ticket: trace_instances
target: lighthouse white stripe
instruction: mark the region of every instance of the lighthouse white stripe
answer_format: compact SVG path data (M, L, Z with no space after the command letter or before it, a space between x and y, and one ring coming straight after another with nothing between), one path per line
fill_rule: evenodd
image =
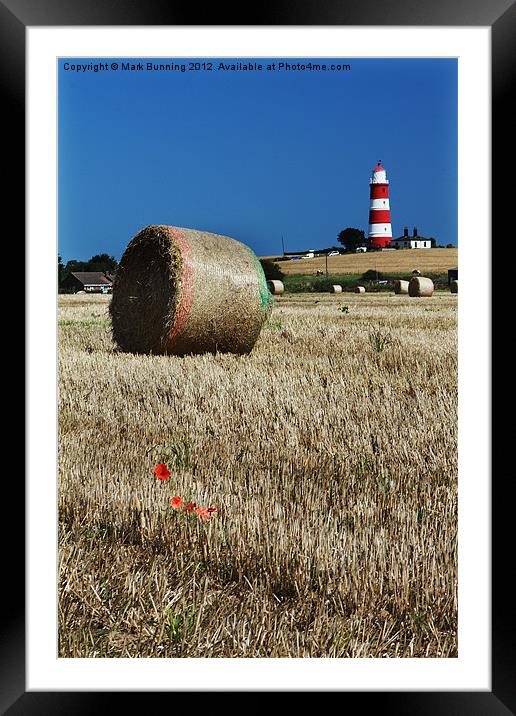
M389 184L389 182L386 178L386 172L384 171L382 172L375 172L370 180L370 184L374 184L381 183Z
M392 236L392 231L390 223L375 223L373 224L369 224L369 237L373 237L380 236L388 237Z
M387 210L391 209L390 208L389 201L388 197L387 199L371 199L370 202L370 209Z

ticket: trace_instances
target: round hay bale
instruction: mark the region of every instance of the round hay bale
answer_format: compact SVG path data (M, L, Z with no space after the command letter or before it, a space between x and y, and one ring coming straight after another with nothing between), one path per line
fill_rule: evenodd
M456 294L458 293L458 279L455 279L450 282L450 292Z
M330 289L330 293L342 293L342 286L340 285L332 285Z
M421 275L421 271L418 269L416 268L412 270L412 274L418 276L419 276Z
M365 287L361 286L357 286L354 291L355 293L359 293L361 294L366 292L366 291Z
M80 290L76 292L76 295L82 295L86 294L86 291L84 290Z
M284 285L282 281L278 280L270 280L266 283L271 294L275 295L279 295L283 294L284 290Z
M409 282L405 280L396 280L394 283L394 290L395 294L400 294L405 295L409 293Z
M251 351L272 306L272 300L259 259L247 246L231 238L202 231L168 226L147 226L131 240L122 257L114 281L110 310L114 341L123 352L183 355L218 351L243 354Z
M414 297L429 297L433 295L434 287L433 281L431 279L424 277L415 276L410 280L409 285L409 296Z

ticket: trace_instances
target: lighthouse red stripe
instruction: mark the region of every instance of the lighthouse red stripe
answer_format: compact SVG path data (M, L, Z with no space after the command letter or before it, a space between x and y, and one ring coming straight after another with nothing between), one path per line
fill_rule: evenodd
M390 223L390 210L370 210L369 215L369 224L376 223Z
M370 198L373 199L388 198L388 184L370 184Z
M379 248L383 248L387 247L390 243L391 241L391 237L379 237L375 238L371 238L370 241L370 245Z

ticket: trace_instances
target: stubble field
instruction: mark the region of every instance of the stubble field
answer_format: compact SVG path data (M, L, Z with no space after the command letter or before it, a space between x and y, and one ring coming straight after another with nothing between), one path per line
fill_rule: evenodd
M59 296L59 656L75 657L457 657L457 296L444 293L421 299L390 295L320 294L281 296L250 356L210 355L185 357L138 356L116 352L111 337L107 296ZM207 520L165 507L174 495L220 510ZM160 482L153 473L156 462L166 462L172 475Z
M388 273L405 273L410 274L413 269L418 268L424 275L428 273L447 273L448 269L456 268L458 264L458 249L453 247L448 249L414 249L359 253L351 253L333 257L328 257L328 274L362 274L370 270ZM278 263L279 268L287 275L303 274L320 270L326 271L326 257L317 257L313 259L305 259L282 261Z

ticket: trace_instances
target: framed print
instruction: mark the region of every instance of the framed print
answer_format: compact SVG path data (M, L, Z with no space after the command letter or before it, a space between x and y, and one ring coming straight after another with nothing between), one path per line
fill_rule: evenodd
M23 217L22 184L26 187L27 406L26 551L9 540L10 615L4 624L2 709L11 714L39 711L89 712L114 691L340 691L403 713L511 713L516 708L512 680L514 661L501 559L508 559L508 506L490 463L498 433L491 433L491 213L497 214L502 157L511 133L506 105L513 74L514 4L506 1L476 8L394 3L386 20L381 3L362 8L305 5L288 12L281 6L235 22L207 15L202 24L171 6L132 4L124 14L112 4L1 3L4 85L13 147L27 144L26 175L19 160L11 162L10 216Z

